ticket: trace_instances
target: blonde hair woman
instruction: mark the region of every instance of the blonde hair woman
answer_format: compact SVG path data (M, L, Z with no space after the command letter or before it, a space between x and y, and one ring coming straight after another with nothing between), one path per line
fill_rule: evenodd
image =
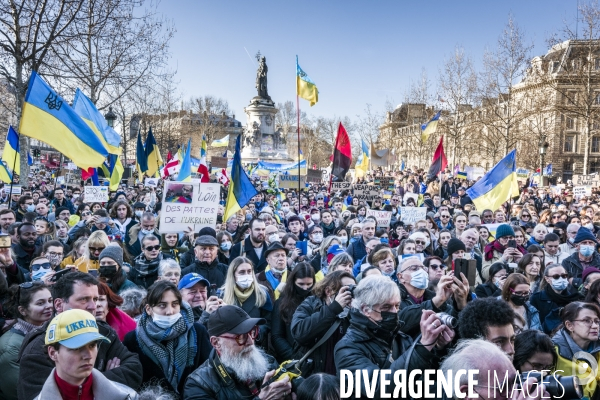
M110 243L108 237L104 231L99 230L92 233L89 237L86 244L83 256L75 261L75 266L82 272L88 272L91 270L98 270L99 266L99 262L98 258L100 254Z

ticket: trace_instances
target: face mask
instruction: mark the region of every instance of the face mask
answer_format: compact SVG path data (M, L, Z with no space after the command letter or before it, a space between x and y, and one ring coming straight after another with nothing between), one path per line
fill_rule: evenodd
M289 212L289 208L288 206L284 206L283 205L282 210L284 213L288 213Z
M278 234L272 234L268 236L269 243L278 242L280 241L279 236Z
M110 265L106 266L100 266L99 269L99 274L104 277L111 279L116 275L117 271L117 266L115 265Z
M380 242L383 243L388 244L389 242L388 238L380 238Z
M48 269L41 268L36 271L32 273L31 277L33 281L37 281L41 280L44 276L50 272L52 270Z
M420 268L417 272L413 273L411 279L410 284L417 289L418 289L422 290L427 288L429 284L429 277L427 272Z
M296 293L302 297L306 297L310 295L313 288L313 286L312 286L308 289L303 289L296 285L294 285L294 289Z
M247 213L246 216L246 220L249 221L252 219L252 213Z
M316 222L320 221L320 215L318 214L312 214L311 217L312 220Z
M180 312L169 316L164 316L156 314L155 313L152 317L153 322L159 327L163 329L166 329L170 327L176 323L182 316Z
M568 238L568 240L572 245L574 242L575 238Z
M154 233L153 232L153 230L147 230L143 229L140 231L142 235L146 235Z
M252 276L250 275L245 275L236 279L236 283L240 288L245 290L246 289L250 287L254 281Z
M29 212L34 212L35 210L35 205L28 205L26 209L28 213Z
M495 286L500 289L502 288L502 280L498 279L495 279L494 282Z
M230 242L222 242L220 246L221 250L225 251L229 251L232 246L232 243Z
M342 243L341 244L345 245L348 241L348 237L346 236L340 236L339 238L338 236L338 240Z
M517 306L522 306L526 304L530 297L529 295L525 296L523 296L512 294L510 297L511 302Z
M565 278L561 278L557 279L552 279L551 284L552 288L558 291L561 291L565 289L568 285L568 280Z
M135 215L139 218L141 218L143 214L143 212L138 210L139 211L135 211Z
M594 253L595 247L596 246L590 245L581 245L579 251L579 253L585 257L589 257Z
M381 312L382 320L377 323L384 330L392 334L395 334L400 325L399 320L399 316L397 312L387 312L383 311L385 312Z
M594 227L592 223L588 223L590 224L586 224L582 226L592 231L593 233Z
M59 265L62 260L62 257L58 256L52 256L48 254L46 257L49 261L52 266L56 266Z
M389 271L391 272L387 272L381 271L382 275L390 277L393 276L395 271L393 270Z
M319 233L313 235L313 241L316 243L321 243L323 239L323 234Z

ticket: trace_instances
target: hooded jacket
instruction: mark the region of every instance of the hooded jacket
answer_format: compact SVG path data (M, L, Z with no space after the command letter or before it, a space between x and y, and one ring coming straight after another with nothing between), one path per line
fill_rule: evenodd
M137 354L132 353L122 344L114 330L105 322L97 321L99 333L110 340L110 344L103 343L98 346L98 352L95 363L94 368L103 374L108 380L120 383L134 389L138 388L142 382L142 367ZM23 341L18 360L20 364L18 394L18 399L33 399L41 392L46 380L54 369L54 362L50 359L44 346L46 330L50 322L46 322L42 327L27 334ZM120 358L120 366L106 371L107 362L115 357ZM53 397L42 397L44 399Z

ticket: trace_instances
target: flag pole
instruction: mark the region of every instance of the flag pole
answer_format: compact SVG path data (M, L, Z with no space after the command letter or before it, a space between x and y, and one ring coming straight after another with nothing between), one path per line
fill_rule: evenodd
M299 96L297 92L297 135L298 147L297 145L298 151L297 165L298 169L298 198L299 202L298 204L300 205L301 183L300 161L300 117L299 100ZM299 213L300 209L298 209Z
M19 152L15 155L13 162L12 172L11 177L10 189L9 196L8 209L11 209L12 193L12 192L14 181L15 170L17 157L20 157L20 131L15 130L17 133L17 144L19 148Z

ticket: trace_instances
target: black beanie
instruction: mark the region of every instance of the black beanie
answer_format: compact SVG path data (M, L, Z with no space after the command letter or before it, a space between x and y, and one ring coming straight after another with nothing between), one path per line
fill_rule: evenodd
M458 239L454 238L452 238L448 243L447 248L448 256L451 257L453 253L454 253L460 250L466 251L466 248L464 243Z

